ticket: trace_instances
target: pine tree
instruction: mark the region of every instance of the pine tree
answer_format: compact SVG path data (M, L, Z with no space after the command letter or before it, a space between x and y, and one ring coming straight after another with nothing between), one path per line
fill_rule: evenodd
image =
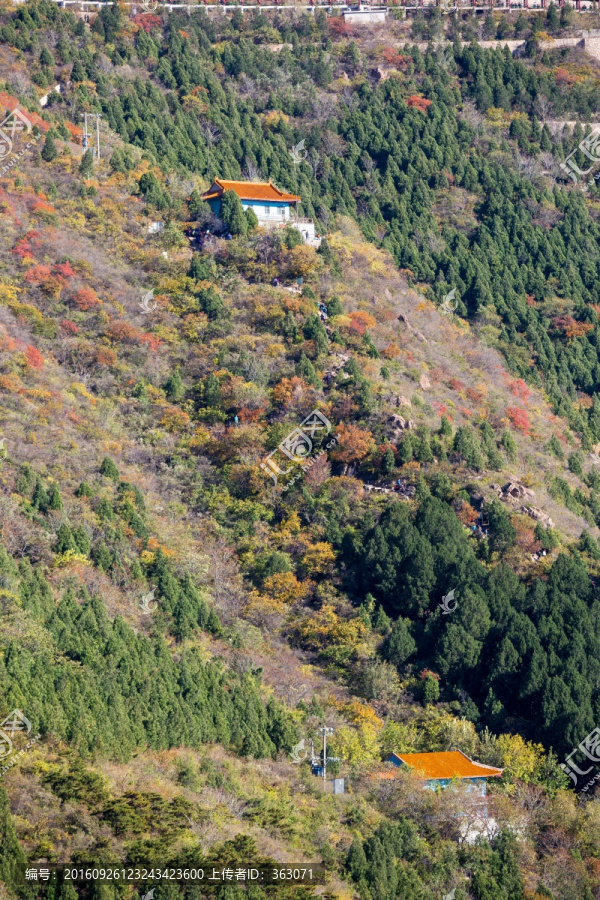
M365 876L367 872L367 860L363 844L359 837L355 837L348 851L346 859L346 870L355 882L361 881Z
M248 228L248 221L245 216L241 200L235 191L229 190L224 192L219 215L231 234L235 236L241 235L242 236L246 235Z
M47 134L44 145L42 149L41 154L42 159L46 162L51 162L57 157L58 153L56 146L54 142L54 138L49 134Z
M71 80L74 82L82 82L86 80L86 75L82 65L80 61L76 60L73 66L71 73Z
M439 698L440 690L438 680L430 673L428 673L423 682L422 693L424 706L434 704Z
M561 460L564 459L564 453L561 444L556 435L552 435L548 443L547 448L556 458Z
M258 227L259 222L255 212L252 208L247 208L244 212L247 224L247 231L251 231Z
M403 666L410 657L415 653L417 646L415 641L409 631L409 620L400 617L394 624L390 633L384 643L382 651L384 658L398 667Z
M179 370L177 367L169 377L164 386L165 393L168 399L172 401L179 401L184 395L185 389Z
M306 340L312 340L315 345L317 355L327 352L328 346L328 338L327 333L318 315L314 314L307 319L303 329L303 333Z
M24 464L21 468L19 478L17 479L16 486L18 493L25 495L29 493L33 488L36 482L36 476L34 471L29 464Z
M58 554L63 554L69 551L73 551L75 549L75 545L72 532L69 526L64 522L60 527L57 533L57 541L55 547L55 552Z
M12 821L8 799L4 788L0 787L0 883L4 883L11 892L17 893L17 871L26 864L26 857L18 841Z
M287 342L293 344L297 342L299 333L293 315L290 310L287 310L285 316L282 328L282 335Z
M118 469L113 461L109 457L105 457L102 462L99 470L100 474L113 480L118 481L120 477Z
M53 482L50 487L48 495L48 508L52 510L63 510L63 504L61 495L59 487L57 483Z
M569 455L568 460L568 467L571 472L581 477L583 476L583 468L582 464L583 460L583 455L579 450Z
M54 57L48 48L44 47L41 52L39 58L40 65L43 67L47 67L49 68L54 67L55 63Z
M501 444L507 455L508 459L512 461L516 458L518 448L514 439L510 432L504 431L501 438Z
M314 366L305 353L301 353L301 357L296 366L296 374L304 378L310 384L315 387L321 387L321 381L316 371Z
M90 552L91 548L90 540L83 525L79 525L72 528L73 540L77 551L87 556Z
M222 403L222 398L220 384L219 380L214 373L210 373L204 380L202 384L202 398L204 403L207 407L220 408Z
M499 501L495 500L485 508L489 519L490 545L493 550L498 550L503 551L514 544L517 536L517 532L510 520L509 514Z
M434 456L431 447L429 435L424 434L420 439L416 457L419 462L424 463L428 463L433 462Z
M395 460L394 453L391 447L387 446L382 457L381 468L383 474L388 476L394 471L395 467Z
M33 508L43 513L47 512L49 500L46 490L40 478L37 476L32 497L32 504Z
M400 464L404 465L405 464L412 461L413 457L413 441L410 434L408 433L404 435L398 449L398 456Z
M546 16L547 28L550 33L552 33L558 29L559 25L559 16L557 8L553 2L551 2L548 8Z
M461 455L467 465L473 468L478 469L483 468L483 457L479 449L479 442L473 430L470 426L460 426L455 434L453 446L455 451Z
M444 414L441 419L441 422L439 431L440 435L447 438L452 436L452 428L451 424Z
M328 315L330 317L338 316L344 314L344 309L340 299L336 296L332 296L326 303Z
M82 158L79 168L79 173L85 178L89 178L93 174L94 162L94 158L93 149L87 149Z
M216 267L214 262L210 256L204 256L198 253L194 253L191 260L187 275L197 281L213 279L216 275Z
M69 881L63 881L60 889L59 900L79 900L77 892L73 886Z

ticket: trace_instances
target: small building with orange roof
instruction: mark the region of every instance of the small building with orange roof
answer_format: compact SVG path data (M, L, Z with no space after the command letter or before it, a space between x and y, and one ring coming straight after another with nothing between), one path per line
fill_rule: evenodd
M492 777L501 777L503 769L481 764L473 761L460 751L445 751L443 752L417 753L393 753L388 756L386 761L398 767L407 766L424 779L426 788L430 789L445 788L454 780L458 780L470 786L472 791L482 796L486 795L486 779Z
M247 182L233 181L216 178L207 192L202 195L202 199L208 202L213 212L219 216L223 194L227 191L234 191L241 200L243 209L252 209L260 223L271 224L275 225L288 222L290 218L290 209L298 204L302 200L299 196L282 191L271 182Z

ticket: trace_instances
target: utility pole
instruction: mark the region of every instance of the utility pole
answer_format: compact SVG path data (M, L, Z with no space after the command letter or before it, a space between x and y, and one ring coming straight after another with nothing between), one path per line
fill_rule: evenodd
M82 146L85 152L89 145L89 136L87 128L87 113L83 113L85 114L80 114L80 118L84 119L84 131L82 139Z
M323 779L326 780L327 754L327 736L334 734L334 729L330 727L324 726L319 730L323 737Z
M97 159L100 160L100 141L99 122L102 114L96 114L96 126L97 148Z
M82 142L82 146L87 149L90 143L90 136L88 132L87 120L88 116L96 119L96 146L95 153L97 160L100 160L100 141L99 122L102 117L101 114L84 113L79 115L84 121L84 133Z

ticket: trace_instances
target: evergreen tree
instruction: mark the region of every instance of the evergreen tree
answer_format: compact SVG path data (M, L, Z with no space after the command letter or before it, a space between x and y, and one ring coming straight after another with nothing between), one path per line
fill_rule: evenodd
M406 662L415 652L417 648L416 642L411 635L409 629L409 621L399 617L393 625L390 633L384 643L382 651L384 658L398 667L403 666Z
M115 481L118 481L120 477L119 471L115 464L109 457L105 457L102 462L99 470L100 474Z
M214 321L224 317L226 313L226 309L220 296L212 285L208 289L202 288L198 293L198 297L202 311L206 314L211 321Z
M512 524L508 513L499 501L495 500L485 508L489 519L490 547L494 550L504 551L514 544L517 536L516 530Z
M93 149L87 149L82 158L79 168L79 172L84 178L88 178L92 176L94 167L94 158Z
M344 314L344 309L340 299L336 296L332 296L326 303L327 308L328 316L331 317L339 316Z
M559 14L556 6L552 1L547 9L546 20L547 26L547 30L552 33L558 30L559 24Z
M214 262L210 256L205 256L198 253L194 253L191 260L188 272L188 277L192 278L197 281L214 279L216 275L216 267Z
M553 434L547 446L547 448L556 458L561 460L564 459L564 453L560 442L557 437Z
M75 549L80 553L84 555L89 555L91 548L91 544L86 531L83 525L79 525L72 528L73 541L75 545Z
M81 63L78 58L74 64L71 73L71 79L74 83L86 81L86 75Z
M63 510L63 503L59 487L56 482L52 482L48 495L48 509L55 510Z
M305 339L313 341L316 349L317 355L328 352L328 338L327 333L318 315L314 314L307 319L303 327L303 332Z
M204 403L207 407L220 408L222 403L222 395L219 380L214 373L210 373L204 380L202 384L202 398Z
M305 353L302 353L299 361L296 366L296 374L306 379L308 383L315 387L321 387L321 381L312 363L306 355Z
M568 467L571 472L581 477L583 476L583 468L582 464L583 458L583 454L580 452L575 452L569 455L568 462Z
M26 857L18 842L12 820L8 799L4 788L0 787L0 882L5 884L8 890L16 894L18 890L18 870L26 866Z
M46 490L39 476L36 480L32 498L32 504L33 508L43 513L47 512L49 502Z
M504 449L509 460L513 461L516 457L518 448L514 439L510 432L504 431L501 438L501 444Z
M391 447L387 446L383 454L381 465L382 474L388 476L394 471L395 467L395 460L394 453Z
M62 554L75 549L75 545L72 532L69 526L64 522L60 527L57 533L57 540L55 548L55 552L58 554Z
M414 452L413 446L414 448L413 440L410 433L406 433L403 438L398 448L398 457L401 465L407 464L407 463L412 461Z
M246 235L248 228L248 221L244 214L241 200L234 190L227 190L223 194L219 216L233 236Z
M166 381L164 387L165 393L168 399L172 401L179 401L184 396L185 388L178 368L176 368Z
M440 692L438 680L430 673L428 673L423 682L422 693L424 705L428 706L438 701Z
M258 227L259 222L256 214L252 208L247 208L244 213L246 219L247 227L247 232L251 231Z
M90 485L86 482L81 482L75 492L75 496L80 497L93 497L93 491Z
M58 152L55 144L54 139L48 132L42 149L41 154L42 159L46 162L51 162L58 156Z
M53 56L48 47L43 47L39 57L39 61L41 66L51 68L55 66L55 61Z
M444 414L441 418L441 422L439 432L443 437L447 438L452 437L452 428L451 424Z
M454 450L462 456L466 464L471 467L477 469L483 468L483 458L479 448L479 443L473 429L469 426L460 426L457 430L454 439Z

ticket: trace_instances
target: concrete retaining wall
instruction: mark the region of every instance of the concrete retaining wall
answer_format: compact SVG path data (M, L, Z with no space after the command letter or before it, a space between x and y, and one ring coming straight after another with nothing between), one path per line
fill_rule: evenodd
M387 14L386 8L381 10L360 10L345 12L344 10L343 14L344 22L355 25L370 24L384 24Z

